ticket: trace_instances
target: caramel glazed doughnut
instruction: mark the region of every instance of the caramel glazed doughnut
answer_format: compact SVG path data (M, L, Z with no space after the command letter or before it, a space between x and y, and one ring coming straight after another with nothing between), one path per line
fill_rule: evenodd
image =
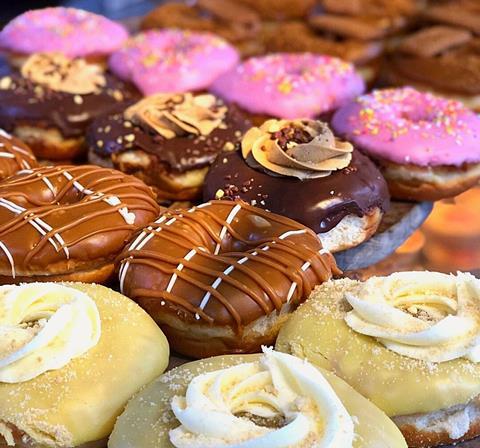
M199 358L222 354L255 352L264 344L270 344L293 309L308 296L314 287L340 273L331 254L322 247L314 232L295 221L251 206L242 201L212 201L184 211L168 211L139 234L120 256L119 278L121 291L141 305L163 329L173 350L188 356Z
M20 140L12 136L0 128L0 181L10 176L23 169L30 169L38 166L37 160L28 146L26 145Z
M158 216L159 210L152 190L137 179L114 170L86 165L74 166L41 167L22 171L0 183L0 283L43 281L64 281L105 282L114 271L114 260L134 231L144 226Z

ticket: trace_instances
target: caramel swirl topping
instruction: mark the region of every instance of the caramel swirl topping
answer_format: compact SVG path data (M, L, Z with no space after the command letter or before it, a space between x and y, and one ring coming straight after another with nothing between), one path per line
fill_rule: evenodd
M302 180L329 176L332 172L346 167L351 163L353 147L350 143L341 141L336 138L326 123L319 121L305 119L301 120L277 120L273 119L267 121L260 126L251 128L245 135L242 141L242 154L248 163L253 165L258 164L269 171L284 176L296 177Z
M197 95L187 94L155 94L140 101L127 109L124 114L125 118L140 126L144 126L150 128L166 139L170 139L187 134L206 136L224 124L227 108L223 103L219 102L215 96L209 94Z
M84 95L97 92L106 85L106 81L103 70L99 65L87 63L84 59L71 59L59 53L39 53L31 56L26 60L21 69L21 75L26 78L34 82L48 87L53 90L73 94Z

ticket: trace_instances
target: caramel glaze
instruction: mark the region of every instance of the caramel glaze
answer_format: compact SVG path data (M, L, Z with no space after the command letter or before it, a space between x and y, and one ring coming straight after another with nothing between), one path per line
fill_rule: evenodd
M168 211L154 223L143 230L121 254L119 275L121 291L137 302L149 313L155 315L160 324L165 323L172 316L184 322L215 326L228 326L238 333L247 325L261 317L280 310L286 303L297 305L306 299L315 286L326 281L339 272L332 255L324 249L314 233L299 223L249 205L242 201L213 201L188 210Z
M392 57L388 63L388 79L395 84L422 83L447 93L466 95L480 95L480 38L476 38L465 44L447 51L437 56L427 57L414 56L399 54Z
M72 166L41 167L22 171L0 183L0 274L6 276L43 275L73 272L80 269L99 265L115 258L122 249L135 230L139 229L158 216L159 209L151 189L137 179L114 170L85 165Z
M207 175L204 186L203 197L205 201L216 197L220 189L224 195L221 199L242 199L252 204L298 221L318 233L324 233L332 229L346 216L352 214L361 217L378 207L383 211L387 210L390 204L387 184L380 172L371 160L354 149L352 160L349 166L326 177L301 181L295 178L272 175L261 168L254 169L245 162L240 151L220 154ZM330 205L324 201L336 200Z
M228 109L224 122L224 126L216 128L207 136L199 136L191 134L179 135L172 139L166 139L154 131L144 128L124 119L121 113L103 117L94 121L87 134L87 143L91 151L106 161L112 160L114 166L118 169L117 155L129 150L142 150L149 156L150 162L147 170L152 173L147 178L152 180L147 183L154 185L159 172L169 172L180 173L209 166L220 152L227 146L234 146L251 126L250 122L246 118L235 106L231 105Z
M106 85L95 93L79 95L51 90L50 88L35 83L28 79L24 78L16 71L0 78L0 126L12 133L17 125L23 125L48 129L52 127L58 129L65 138L76 137L82 137L86 129L93 119L104 113L112 113L141 98L139 92L131 85L106 74Z
M20 140L12 136L0 129L0 180L10 176L21 170L33 168L39 166L36 159L29 147Z

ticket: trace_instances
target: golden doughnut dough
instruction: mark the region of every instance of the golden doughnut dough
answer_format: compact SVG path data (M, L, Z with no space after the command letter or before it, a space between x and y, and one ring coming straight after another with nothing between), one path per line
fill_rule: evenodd
M170 402L174 395L183 395L190 380L197 375L222 369L242 363L257 361L261 355L256 355L226 355L193 362L181 366L163 375L145 388L130 401L125 411L118 419L108 444L108 448L169 448L173 447L169 440L168 431L180 425L170 409ZM358 420L355 425L356 436L353 444L353 448L407 448L403 438L393 422L388 419L385 414L356 392L342 380L328 372L321 370L343 403L350 415L355 416Z
M96 303L101 319L101 334L99 342L82 356L72 360L63 368L46 372L29 381L21 383L0 383L0 429L16 427L19 431L13 433L26 434L33 442L30 446L53 447L74 447L108 437L118 416L123 410L127 400L144 385L150 382L164 371L168 364L169 348L165 336L155 323L138 305L120 294L102 286L68 282L67 286L75 288L89 295ZM0 433L0 446L4 440Z

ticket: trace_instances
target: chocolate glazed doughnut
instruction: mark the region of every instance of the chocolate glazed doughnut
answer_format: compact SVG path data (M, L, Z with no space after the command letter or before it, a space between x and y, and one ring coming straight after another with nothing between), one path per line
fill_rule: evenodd
M0 181L10 176L23 169L30 169L36 167L38 164L36 159L29 147L20 140L12 136L1 129L0 130Z
M158 215L159 209L151 189L137 179L114 170L85 165L75 166L42 167L29 170L24 170L0 183L0 283L40 281L62 281L105 282L114 270L114 260L134 231L144 226Z
M196 358L232 353L245 353L257 351L262 344L271 344L291 311L308 296L315 286L340 273L331 254L323 248L312 231L292 220L251 206L242 201L212 201L188 210L165 213L154 223L143 230L121 254L119 274L121 291L138 303L154 318L164 331L173 349L182 354Z

